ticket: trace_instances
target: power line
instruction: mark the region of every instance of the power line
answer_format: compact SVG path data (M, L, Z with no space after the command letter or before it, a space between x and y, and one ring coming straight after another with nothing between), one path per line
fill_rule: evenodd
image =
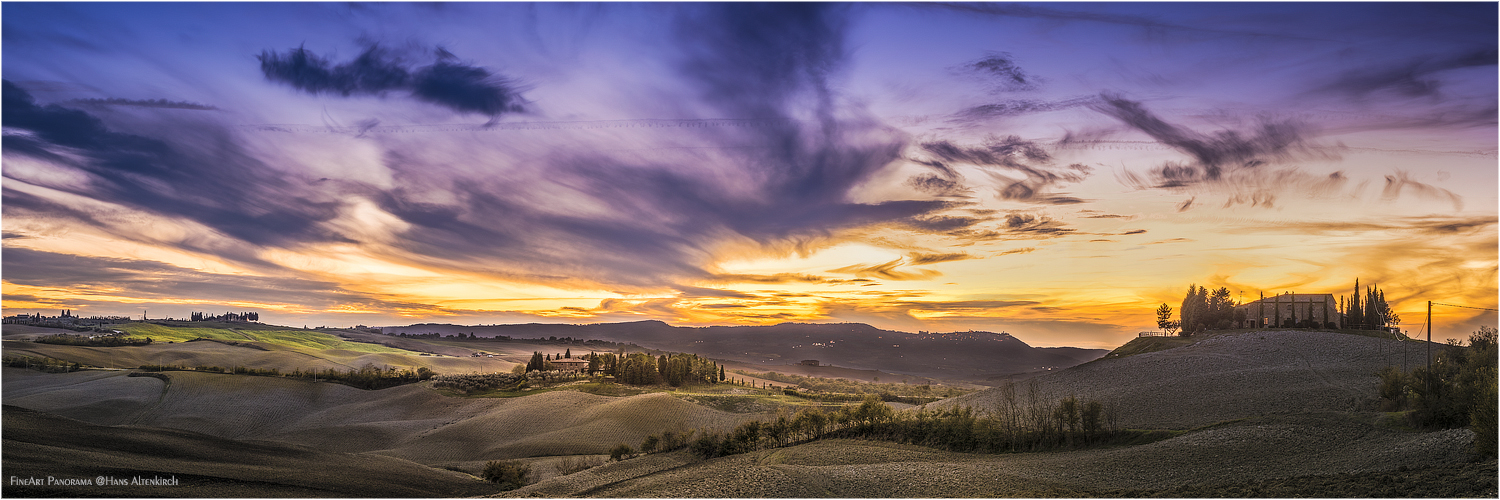
M1500 310L1495 309L1461 305L1432 302L1432 305L1438 305L1454 307L1473 309L1492 311L1500 312Z

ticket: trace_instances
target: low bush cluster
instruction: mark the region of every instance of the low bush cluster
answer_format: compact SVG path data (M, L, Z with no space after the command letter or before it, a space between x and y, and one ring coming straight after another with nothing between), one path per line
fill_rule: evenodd
M61 373L81 370L83 367L80 363L66 361L48 357L14 356L8 356L4 358L4 365L9 367L33 369L49 373Z
M1022 399L1011 384L1002 387L1006 400L995 411L983 414L965 407L897 413L874 395L867 396L859 405L847 405L831 412L815 407L806 407L791 415L783 413L773 420L746 422L726 433L710 430L647 436L640 449L646 453L687 448L703 458L726 456L829 438L872 439L919 445L959 452L995 453L1068 449L1111 444L1144 437L1159 439L1162 435L1119 429L1114 410L1102 402L1066 397L1051 403L1044 403L1034 389ZM634 451L624 444L611 451L612 457L625 457Z
M1390 366L1378 372L1383 409L1390 411L1410 410L1409 417L1412 425L1423 428L1454 428L1468 426L1475 432L1475 453L1494 458L1497 454L1497 329L1485 325L1471 335L1466 346L1454 341L1437 353L1431 367L1417 367L1407 373Z
M519 390L527 387L528 377L523 374L501 373L442 375L433 378L433 387L437 388L454 390L463 394L470 394L484 392L492 390Z
M102 347L139 346L148 345L153 342L151 338L138 339L121 336L111 335L89 337L80 335L62 334L40 336L32 341L38 343L60 345Z
M877 395L885 402L900 402L910 404L922 404L944 398L958 396L973 391L956 387L926 384L882 383L874 383L787 374L774 372L756 373L734 370L738 374L779 382L793 386L798 390L798 394L789 394L816 400L834 402L855 402L862 401L865 395Z
M521 488L532 482L532 473L530 465L519 461L488 461L482 473L482 479L498 484L505 491Z
M601 457L595 456L570 456L562 459L556 464L555 469L559 475L568 475L602 465L604 461Z
M227 373L256 376L297 378L330 381L366 390L376 390L432 379L436 373L424 366L415 370L386 367L377 367L372 364L367 364L359 369L344 371L332 369L303 371L299 369L284 373L274 368L262 369L239 366L227 368L211 365L201 365L190 368L180 365L162 365L148 364L137 367L143 371L151 372L174 371L195 371L213 373Z

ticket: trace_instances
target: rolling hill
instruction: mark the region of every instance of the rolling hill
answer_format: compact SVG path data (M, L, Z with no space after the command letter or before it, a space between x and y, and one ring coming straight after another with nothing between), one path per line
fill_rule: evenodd
M874 370L943 379L982 380L1073 366L1103 356L1108 350L1065 347L1037 349L1009 334L985 332L909 333L884 330L860 323L824 324L787 323L771 326L674 327L659 321L581 325L541 324L474 326L427 324L382 328L386 333L439 334L473 333L481 337L550 338L594 339L636 344L653 349L694 353L704 356L758 365L790 365L805 360L818 360L821 364L865 370Z
M498 491L493 485L466 474L427 467L408 461L384 456L337 453L292 444L233 440L187 431L146 427L106 427L8 405L3 406L4 468L8 476L22 478L73 478L93 480L103 475L128 481L135 477L177 479L177 485L145 486L132 485L86 486L51 485L27 486L8 482L0 491L7 497L61 496L142 497L450 497L479 495Z
M1422 362L1421 344L1330 332L1255 331L1199 336L1171 349L1108 357L1033 377L1010 386L1024 395L1033 387L1043 401L1069 395L1110 402L1124 427L1179 429L1175 437L1138 445L1038 453L966 454L883 442L828 440L707 460L682 451L648 455L560 477L549 467L563 455L596 455L619 443L637 444L646 436L670 429L725 429L768 414L728 412L662 392L616 397L564 390L510 398L447 397L423 383L373 391L305 380L169 371L164 378L132 376L125 369L54 373L3 367L6 474L103 474L94 470L179 475L196 485L194 490L99 491L112 495L253 496L460 496L490 494L466 475L437 468L477 471L487 459L520 459L538 466L540 482L500 496L765 497L1326 496L1495 496L1495 460L1475 461L1467 453L1474 434L1466 428L1423 433L1402 427L1375 409L1376 369ZM987 412L1005 407L1006 386L928 404L932 407L963 405ZM229 357L273 352L201 340L169 345L207 349ZM78 494L59 490L21 490L7 486L6 495ZM154 346L109 348L117 355ZM267 341L266 348L294 349ZM27 343L6 342L7 351Z

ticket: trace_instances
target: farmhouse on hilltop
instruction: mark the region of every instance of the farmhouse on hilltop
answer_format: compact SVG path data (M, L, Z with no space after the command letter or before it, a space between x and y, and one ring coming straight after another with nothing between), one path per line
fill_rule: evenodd
M1339 310L1339 301L1333 294L1283 294L1259 299L1236 307L1245 314L1241 328L1292 327L1311 327L1344 328L1344 319Z

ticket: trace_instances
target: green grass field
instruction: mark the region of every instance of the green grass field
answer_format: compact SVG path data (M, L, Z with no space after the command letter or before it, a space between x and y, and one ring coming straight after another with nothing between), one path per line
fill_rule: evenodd
M256 342L285 347L295 350L317 350L338 349L357 352L380 353L409 353L405 351L371 343L351 342L327 333L309 330L262 330L166 326L149 323L128 323L112 327L125 332L131 337L140 338L150 338L157 342L167 341L182 342L202 338L234 342Z

